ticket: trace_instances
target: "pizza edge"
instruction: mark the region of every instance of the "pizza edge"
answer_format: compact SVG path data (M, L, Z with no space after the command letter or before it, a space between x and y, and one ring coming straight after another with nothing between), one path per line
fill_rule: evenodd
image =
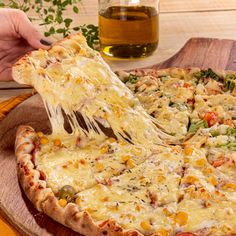
M78 46L83 46L77 49L79 55L80 53L80 49L87 51L90 49L87 45L86 40L82 35L81 33L75 33L77 34L72 34L58 41L54 42L52 46L48 49L40 49L31 51L27 53L16 62L12 67L12 76L15 81L21 84L32 86L30 79L33 75L32 70L34 70L34 64L32 60L32 57L34 60L34 53L38 53L48 51L50 54L50 52L55 53L54 49L58 46L62 46L70 40L76 40L80 45Z
M79 211L78 207L73 203L67 204L64 208L59 205L58 200L52 190L47 185L46 179L39 170L35 169L34 159L35 143L37 134L33 128L29 126L20 126L17 131L15 146L15 153L17 160L17 172L21 186L28 198L39 211L44 213L63 225L72 229L75 231L85 235L98 236L102 235L113 236L143 236L140 232L133 230L124 230L114 219L108 219L98 224L96 224L89 213L85 211Z

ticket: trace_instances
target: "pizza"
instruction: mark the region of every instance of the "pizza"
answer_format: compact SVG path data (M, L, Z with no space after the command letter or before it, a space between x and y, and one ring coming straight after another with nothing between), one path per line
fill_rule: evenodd
M19 181L25 193L37 209L62 224L81 234L91 236L103 235L118 236L150 235L155 236L219 236L236 234L236 84L236 72L215 72L210 69L202 70L195 68L188 69L172 68L159 70L146 69L114 74L98 53L89 48L81 35L77 34L58 42L49 50L40 50L29 53L17 62L13 68L13 77L17 82L33 86L42 97L52 126L52 134L45 134L28 126L19 126L16 137L15 148Z

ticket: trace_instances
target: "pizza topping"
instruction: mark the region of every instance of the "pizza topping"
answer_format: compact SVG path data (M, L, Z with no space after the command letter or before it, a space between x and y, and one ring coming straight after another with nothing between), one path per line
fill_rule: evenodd
M146 231L149 231L151 229L151 225L150 222L146 221L142 221L140 224L141 228Z
M67 200L65 199L59 199L59 201L58 202L61 207L65 207L67 204Z
M208 125L208 127L210 127L216 124L219 120L219 119L218 115L214 112L208 112L204 114L203 119L205 121L207 121Z
M37 131L37 136L40 138L44 137L44 133L40 131L38 133Z
M188 221L188 214L185 212L181 211L179 212L175 215L175 219L176 223L180 225L181 226L186 225Z
M44 137L40 138L40 143L41 145L45 145L48 144L49 141L47 137Z
M60 139L54 139L53 142L54 146L61 147L62 145L62 143Z
M231 91L229 92L233 92L234 88L235 90L236 84L236 75L234 74L230 75L228 75L226 76L224 85L225 89Z
M201 71L194 74L194 76L200 80L203 79L207 79L211 78L217 81L219 81L221 79L219 75L216 74L213 70L209 68L210 69L205 70L201 70Z
M208 127L208 122L204 120L199 120L201 121L193 122L192 122L189 128L188 132L193 133L195 133L199 130L197 129L204 128L208 128L209 126Z
M72 201L76 192L74 188L73 187L69 185L66 185L64 186L59 190L58 195L59 199L64 199L68 201L66 202L68 202Z
M75 202L79 207L81 203L81 198L79 197L78 196L75 200Z

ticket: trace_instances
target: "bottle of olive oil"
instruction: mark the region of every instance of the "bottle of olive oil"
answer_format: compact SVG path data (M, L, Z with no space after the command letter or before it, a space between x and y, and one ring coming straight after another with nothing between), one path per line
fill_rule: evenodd
M155 7L141 6L111 6L104 10L100 10L99 15L100 38L101 50L102 54L112 57L123 58L138 58L145 57L150 55L154 52L158 45L159 33L159 15Z

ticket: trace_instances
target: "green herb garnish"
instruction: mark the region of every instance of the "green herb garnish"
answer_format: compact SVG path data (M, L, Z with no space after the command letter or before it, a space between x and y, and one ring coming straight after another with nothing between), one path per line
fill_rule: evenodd
M210 133L212 136L212 137L216 137L220 135L220 132L216 130L211 130Z
M228 75L225 77L225 81L224 86L226 90L232 92L234 89L236 85L236 74L230 74L232 75Z
M232 136L236 137L236 128L228 128L227 131L226 135L231 136Z
M232 151L236 151L236 143L228 143L223 145L219 145L216 147L220 148L224 148Z
M70 17L66 16L66 11L70 8L72 9L75 16L79 14L79 10L78 5L83 0L24 0L20 1L16 0L2 1L0 0L0 7L5 7L10 8L19 9L25 12L25 13L29 12L34 13L35 17L28 17L32 21L37 21L38 24L46 27L44 34L47 37L57 34L61 35L65 37L72 33L77 32L81 32L85 37L89 46L93 48L97 48L99 44L98 27L90 24L86 25L82 25L77 27L72 26L73 21Z
M137 81L139 77L135 75L131 74L129 76L125 78L125 81L131 83L131 84L135 84Z
M190 127L189 128L188 132L193 133L195 133L199 130L197 129L203 128L207 128L209 127L207 121L203 120L202 120L195 122L191 123Z
M221 80L220 79L220 76L215 73L210 67L208 70L201 70L200 72L196 72L194 75L194 77L199 79L204 78L211 78L217 81Z

